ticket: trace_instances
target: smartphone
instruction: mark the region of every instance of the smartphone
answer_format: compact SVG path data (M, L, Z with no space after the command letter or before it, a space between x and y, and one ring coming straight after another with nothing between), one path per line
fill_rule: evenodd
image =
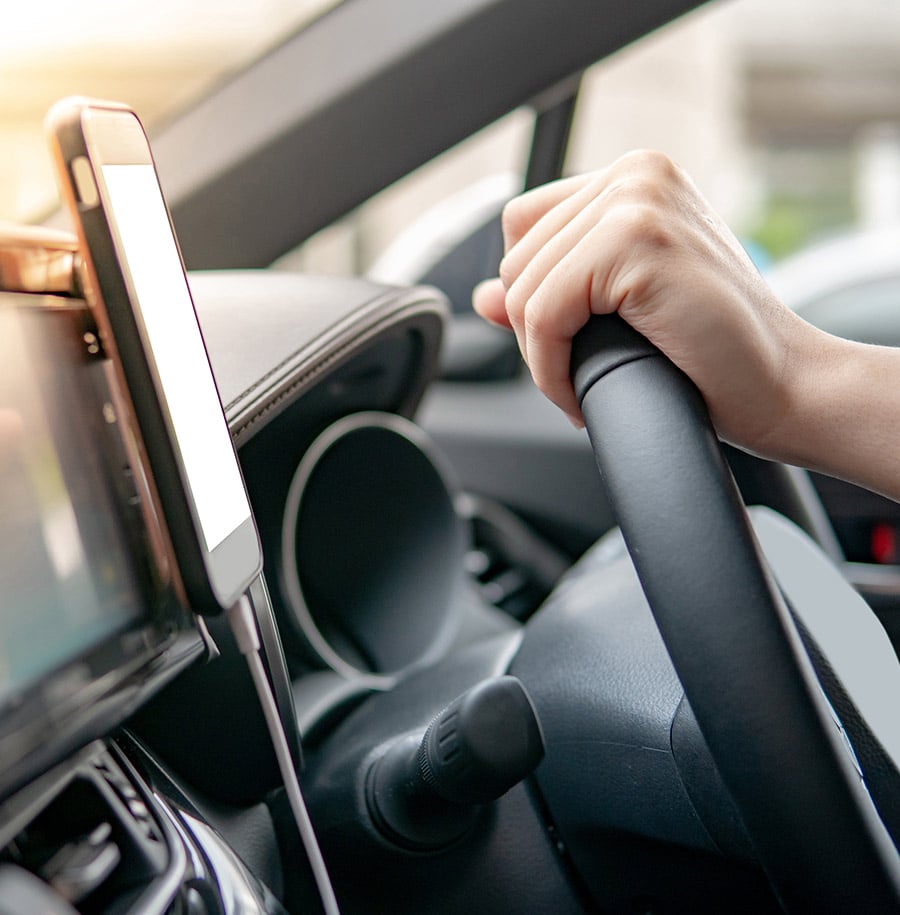
M190 609L213 614L231 606L261 572L262 554L253 515L192 300L183 263L144 129L133 110L117 103L74 98L56 104L47 116L46 125L65 204L72 216L79 241L84 295L94 316L101 346L121 384L119 409L127 412L121 424L133 438L140 472L148 479L151 498L158 501L172 551L171 559Z

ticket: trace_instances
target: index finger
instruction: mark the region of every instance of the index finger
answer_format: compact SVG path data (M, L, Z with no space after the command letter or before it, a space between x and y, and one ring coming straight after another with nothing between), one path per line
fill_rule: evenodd
M502 223L505 251L509 252L546 213L592 180L592 175L579 175L551 182L526 192L510 201L503 210Z

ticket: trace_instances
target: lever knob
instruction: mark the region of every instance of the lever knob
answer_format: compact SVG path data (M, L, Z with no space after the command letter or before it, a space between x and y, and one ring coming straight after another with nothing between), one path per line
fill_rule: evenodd
M413 849L436 848L449 844L465 833L477 819L480 806L498 798L532 772L544 756L543 736L535 710L520 680L506 675L477 685L446 707L429 726L421 740L412 735L399 739L370 768L367 779L367 803L374 822L390 839Z
M532 703L520 681L513 676L503 676L477 685L452 702L429 724L418 751L418 764L424 782L439 796L452 803L467 805L483 804L495 800L532 772L544 755L543 735Z

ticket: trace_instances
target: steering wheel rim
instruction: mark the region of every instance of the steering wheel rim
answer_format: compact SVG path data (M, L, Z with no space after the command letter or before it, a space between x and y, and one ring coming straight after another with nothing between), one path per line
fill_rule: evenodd
M704 403L694 384L658 350L617 316L594 316L573 341L572 377L600 472L656 623L709 749L752 838L758 858L783 906L789 911L844 912L865 905L875 912L900 908L900 858L873 805L817 679L788 610L762 558L741 499L714 432Z

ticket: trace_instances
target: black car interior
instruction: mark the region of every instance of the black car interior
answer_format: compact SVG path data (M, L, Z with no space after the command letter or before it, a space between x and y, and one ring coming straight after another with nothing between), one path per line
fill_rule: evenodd
M500 227L493 219L410 286L268 270L273 259L421 163L521 103L537 112L526 186L559 176L583 68L696 4L659 0L622 13L615 4L478 1L424 6L411 0L347 0L161 128L152 140L212 365L263 543L264 571L248 590L266 675L342 913L881 912L900 910L900 731L892 711L899 686L900 595L893 567L872 567L853 527L898 511L880 497L719 446L697 391L657 352L622 326L586 329L572 362L591 438L573 430L532 387L508 339L474 323L465 292L497 264ZM316 913L324 911L245 660L224 617L198 617L154 588L147 529L113 407L106 363L73 271L78 251L68 233L18 229L0 234L0 587L0 913ZM346 47L327 86L314 78L323 48ZM386 20L407 23L376 43L367 37ZM502 34L509 56L493 53Z

